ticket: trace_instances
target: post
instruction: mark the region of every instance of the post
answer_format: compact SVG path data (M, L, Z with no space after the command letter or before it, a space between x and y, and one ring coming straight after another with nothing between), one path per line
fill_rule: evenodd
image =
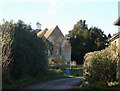
M118 75L119 85L120 87L120 51L119 49L118 60ZM119 43L120 43L120 42L119 41Z
M0 32L0 91L2 91L2 32Z

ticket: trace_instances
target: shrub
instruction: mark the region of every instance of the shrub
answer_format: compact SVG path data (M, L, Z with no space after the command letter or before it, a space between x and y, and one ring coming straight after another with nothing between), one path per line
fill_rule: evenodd
M116 79L116 73L117 59L118 61L117 56L115 52L116 47L112 46L109 46L109 47L100 51L90 52L92 53L87 53L84 58L85 62L84 60L84 76L87 81L91 83L93 83L97 81L99 81L105 83L112 81Z

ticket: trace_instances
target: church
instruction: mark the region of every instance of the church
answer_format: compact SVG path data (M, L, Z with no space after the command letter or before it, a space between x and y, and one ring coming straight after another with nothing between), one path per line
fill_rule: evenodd
M47 43L48 49L47 53L49 58L49 59L56 60L54 61L58 62L62 64L63 63L67 63L71 61L71 46L64 36L59 27L57 26L55 26L55 27L51 29L47 29L47 27L45 30L41 30L41 25L38 21L36 24L36 30L35 30L37 34L38 37L42 37L43 39L43 37L49 42Z

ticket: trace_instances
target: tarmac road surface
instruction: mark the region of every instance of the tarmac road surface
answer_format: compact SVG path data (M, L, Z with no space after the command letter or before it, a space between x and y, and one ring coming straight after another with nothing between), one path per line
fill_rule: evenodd
M28 87L22 89L74 89L75 88L82 83L83 79L83 77L77 77L75 78L66 78L54 80L41 83L36 84Z

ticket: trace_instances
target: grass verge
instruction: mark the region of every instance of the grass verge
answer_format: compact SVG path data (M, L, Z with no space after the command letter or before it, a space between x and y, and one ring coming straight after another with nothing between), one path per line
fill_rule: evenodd
M23 78L25 79L21 79L14 81L13 81L10 83L4 83L3 81L2 85L2 89L18 89L22 88L35 84L47 81L52 80L63 78L65 78L65 75L64 77L63 72L55 71L50 71L45 75L40 75L34 78L29 77Z

